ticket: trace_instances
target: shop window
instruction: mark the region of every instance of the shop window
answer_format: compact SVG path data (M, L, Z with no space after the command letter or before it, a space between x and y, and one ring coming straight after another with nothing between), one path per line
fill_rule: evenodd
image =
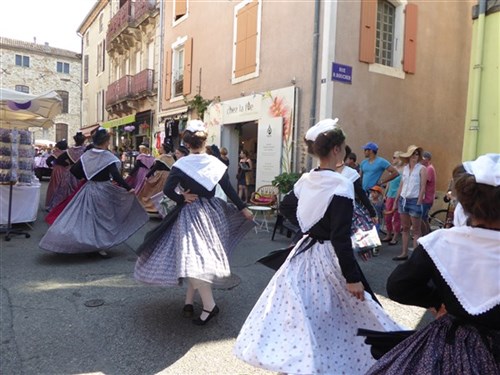
M234 21L235 28L234 33L233 64L233 75L232 73L233 84L245 79L258 77L259 65L260 27L260 2L257 0L247 0L235 6Z
M56 65L56 69L58 73L70 74L70 67L69 63L64 62L60 62L58 61Z
M30 66L30 57L28 56L20 55L16 54L15 57L15 62L16 66L24 67L29 68Z
M57 94L61 97L62 101L62 109L61 113L68 113L69 107L69 93L66 91L60 90L56 90Z
M16 85L15 87L15 91L26 93L30 93L28 92L30 91L28 86L24 85Z
M362 0L361 5L360 41L359 60L370 64L370 71L404 78L404 73L415 73L416 67L417 6L413 4L406 4L406 0L380 0L376 1Z
M68 139L68 124L62 123L57 123L56 126L56 141L59 141L63 139Z

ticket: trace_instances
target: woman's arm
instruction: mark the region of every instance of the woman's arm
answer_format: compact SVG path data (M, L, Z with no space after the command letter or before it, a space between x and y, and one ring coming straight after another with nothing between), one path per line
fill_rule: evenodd
M420 178L420 182L419 193L418 197L417 204L422 204L424 198L427 180L427 169L424 167L420 169L420 174L419 172Z
M129 191L132 189L125 181L121 175L116 164L117 163L112 163L107 167L114 181L119 185Z
M163 193L172 200L178 204L182 204L185 200L184 196L179 194L175 192L176 187L178 186L181 181L182 173L177 167L173 167L170 172L164 187L163 189Z
M292 188L292 190L285 195L279 205L279 211L281 215L282 215L295 226L299 226L297 215L298 200Z
M340 266L347 283L356 283L361 281L361 275L359 271L359 266L354 257L354 253L352 249L352 244L350 236L353 211L353 204L352 200L344 197L334 196L329 207L330 223L330 240L338 257Z
M135 175L135 173L140 169L138 168L144 167L142 168L147 168L140 160L136 160L134 164L134 166L131 172L130 171L130 175Z
M78 160L75 164L71 166L70 171L74 176L78 179L86 178L81 160Z
M443 301L436 289L431 281L432 274L434 271L434 264L423 247L420 244L414 251L408 261L396 267L387 280L387 290L389 298L402 304L419 306L422 307L439 309Z
M162 162L156 161L155 162L146 175L146 178L148 178L154 174L159 168L159 164Z

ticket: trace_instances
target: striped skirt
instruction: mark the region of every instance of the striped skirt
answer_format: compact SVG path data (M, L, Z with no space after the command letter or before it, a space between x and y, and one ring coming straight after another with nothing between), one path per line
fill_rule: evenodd
M233 206L218 198L199 198L194 203L183 206L174 222L166 228L163 234L142 249L136 263L134 275L136 279L146 283L168 286L180 285L183 279L188 277L205 281L216 285L224 282L231 274L228 258L236 246L247 232L253 228L253 222L248 220Z
M138 201L135 195L129 193L124 189L109 182L102 182L88 181L78 192L60 214L41 240L39 245L42 249L59 253L87 253L110 248L123 242L144 225L150 219Z

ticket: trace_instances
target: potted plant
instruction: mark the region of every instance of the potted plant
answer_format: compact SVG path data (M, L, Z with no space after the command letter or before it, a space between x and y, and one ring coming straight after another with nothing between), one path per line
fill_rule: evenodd
M292 190L294 184L297 182L301 175L300 173L290 172L284 172L274 178L271 184L278 187L281 194L285 194Z

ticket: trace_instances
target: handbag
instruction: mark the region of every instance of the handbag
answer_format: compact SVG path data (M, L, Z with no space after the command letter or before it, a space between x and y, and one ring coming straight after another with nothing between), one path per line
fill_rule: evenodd
M379 237L378 232L375 226L372 226L372 228L368 230L364 230L360 228L357 229L351 237L352 244L354 249L357 250L367 248L374 248L379 247L382 245Z

